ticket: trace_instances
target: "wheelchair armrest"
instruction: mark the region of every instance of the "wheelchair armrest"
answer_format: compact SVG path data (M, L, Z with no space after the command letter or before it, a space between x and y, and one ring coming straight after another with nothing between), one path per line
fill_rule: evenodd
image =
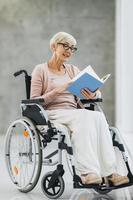
M96 99L83 99L79 100L83 103L82 104L92 103L103 102L103 99L102 98L98 98Z
M21 103L26 104L32 104L33 103L41 105L44 103L44 99L43 98L39 98L37 99L30 99L22 100Z
M96 98L98 99L82 99L80 100L83 105L85 109L92 110L94 111L95 110L95 106L98 105L96 103L104 101L100 98Z

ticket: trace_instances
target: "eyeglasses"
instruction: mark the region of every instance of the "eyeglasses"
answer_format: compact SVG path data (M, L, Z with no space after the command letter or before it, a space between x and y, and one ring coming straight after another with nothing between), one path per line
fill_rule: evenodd
M77 52L77 48L72 46L70 47L68 44L64 43L59 43L57 44L62 45L65 50L69 50L70 49L73 54L76 50Z

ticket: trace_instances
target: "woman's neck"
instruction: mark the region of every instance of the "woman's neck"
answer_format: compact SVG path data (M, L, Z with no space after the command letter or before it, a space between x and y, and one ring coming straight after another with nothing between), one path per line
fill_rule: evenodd
M57 59L54 57L52 57L48 62L49 69L50 68L53 70L61 71L61 70L63 66L63 62L61 60Z

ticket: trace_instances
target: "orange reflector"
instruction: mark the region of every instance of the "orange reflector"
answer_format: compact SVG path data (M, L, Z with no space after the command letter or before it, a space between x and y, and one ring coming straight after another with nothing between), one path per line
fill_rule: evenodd
M18 175L18 171L19 172L17 167L15 165L13 168L15 175Z
M28 129L27 131L26 129L23 133L24 138L25 137L28 137L29 135Z

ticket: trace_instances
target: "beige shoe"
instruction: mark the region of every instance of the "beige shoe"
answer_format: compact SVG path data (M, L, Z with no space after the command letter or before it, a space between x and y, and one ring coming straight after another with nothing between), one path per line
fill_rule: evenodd
M86 174L82 174L81 176L81 179L83 184L101 184L102 182L102 178L96 174L94 173L90 173Z
M123 176L116 173L113 173L113 174L107 177L108 181L110 181L114 186L118 186L124 184L129 183L129 178L127 176Z

